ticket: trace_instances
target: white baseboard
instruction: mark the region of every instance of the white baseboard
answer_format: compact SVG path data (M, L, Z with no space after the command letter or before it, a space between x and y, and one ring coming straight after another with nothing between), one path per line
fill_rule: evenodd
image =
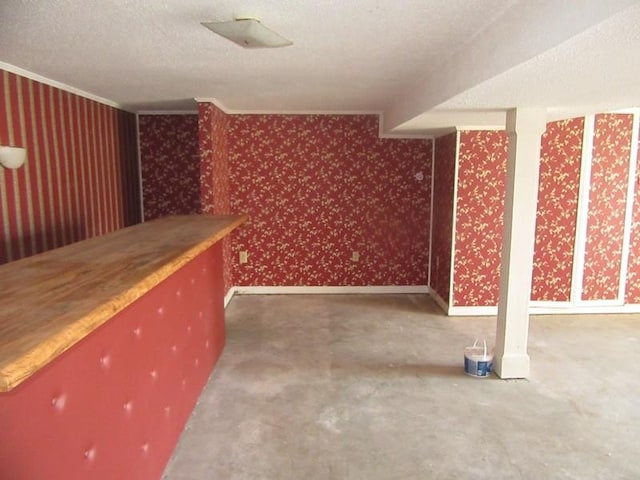
M449 307L446 301L436 292L433 289L429 288L429 293L430 295L444 312L447 313L449 309Z
M322 295L337 294L429 294L448 316L497 316L497 306L449 306L439 295L426 285L415 285L413 286L243 286L232 287L224 297L224 308L228 306L235 294L257 295L300 294L318 294ZM544 305L532 305L529 310L530 315L563 314L609 314L640 313L640 305L636 304L620 306L596 305L572 306L566 302L557 302L557 306L553 306L553 302L544 302Z
M497 307L487 306L450 306L447 311L448 316L497 316Z
M636 313L640 313L640 305L636 304L627 304L629 305L605 306L599 306L591 305L555 308L551 307L530 307L529 311L531 315L560 314L615 314Z
M326 295L333 294L431 294L430 287L424 285L408 286L243 286L237 286L230 289L225 296L224 301L224 307L227 307L235 294L258 295L299 294L322 294Z
M280 294L429 294L429 288L425 285L411 285L407 286L244 286L238 286L233 288L234 292L238 294L255 294L259 295Z
M531 306L529 309L529 315L551 315L574 314L611 314L640 313L640 305L635 304L618 306L597 305L573 306L568 306L563 302L559 305L554 307L548 304L544 306ZM447 312L449 316L496 316L498 312L498 308L494 306L455 306L449 308Z
M227 293L224 298L224 308L226 309L233 297L236 292L236 287L231 287Z

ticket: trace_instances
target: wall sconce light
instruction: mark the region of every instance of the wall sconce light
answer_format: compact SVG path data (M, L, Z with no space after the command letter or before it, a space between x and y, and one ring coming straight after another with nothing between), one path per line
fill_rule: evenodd
M26 157L26 149L20 147L0 146L0 164L4 167L10 169L16 169L21 167L25 163Z

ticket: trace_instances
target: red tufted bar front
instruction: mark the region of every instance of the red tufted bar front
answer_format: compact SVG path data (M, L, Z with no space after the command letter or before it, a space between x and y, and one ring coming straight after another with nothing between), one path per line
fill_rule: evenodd
M217 241L200 253L14 388L0 394L0 480L159 479L188 417L224 346L224 316L221 242Z

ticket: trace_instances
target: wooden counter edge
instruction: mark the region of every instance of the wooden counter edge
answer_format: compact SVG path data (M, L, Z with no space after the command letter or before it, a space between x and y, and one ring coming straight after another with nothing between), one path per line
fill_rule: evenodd
M187 249L180 255L119 294L63 329L12 362L5 364L0 369L0 393L9 392L67 350L73 346L157 285L214 244L221 240L248 219L248 215L228 215L229 218L236 217L235 221L217 231L211 236Z

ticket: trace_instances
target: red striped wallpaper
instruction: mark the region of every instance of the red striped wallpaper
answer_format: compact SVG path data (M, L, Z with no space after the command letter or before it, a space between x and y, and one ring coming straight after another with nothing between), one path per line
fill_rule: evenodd
M17 170L0 169L0 264L104 233L139 222L140 218L135 116L117 109L24 77L0 70L0 144L27 147L27 160L25 166Z

